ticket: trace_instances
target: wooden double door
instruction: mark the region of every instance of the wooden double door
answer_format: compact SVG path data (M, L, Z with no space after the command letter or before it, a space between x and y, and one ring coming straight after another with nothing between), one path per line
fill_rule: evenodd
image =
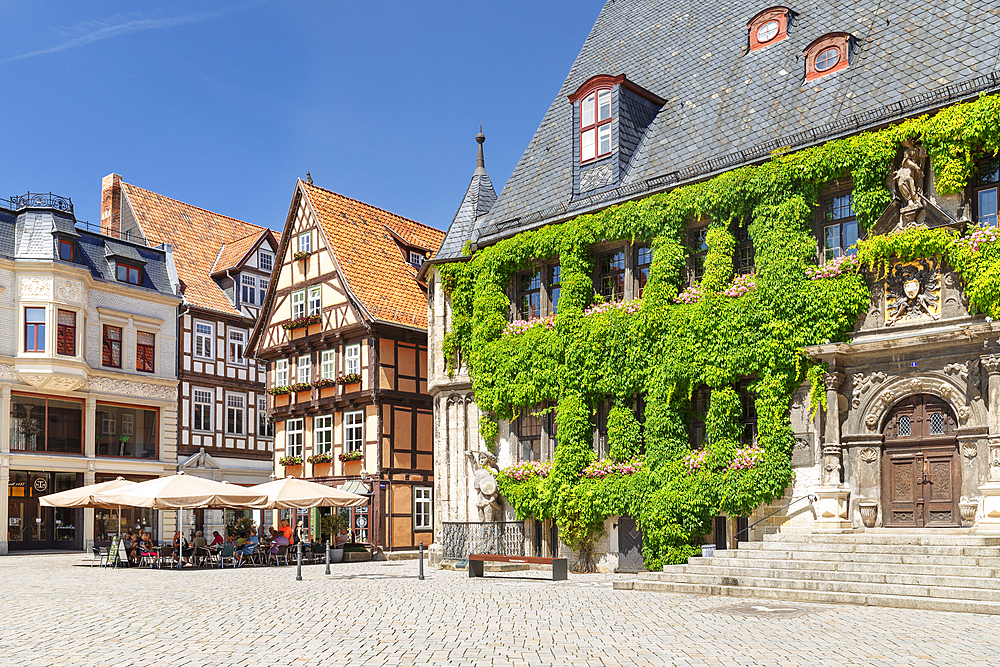
M885 449L882 459L882 492L883 524L888 527L959 527L961 522L958 504L961 492L961 472L954 414L946 402L932 395L915 395L904 399L893 408L883 430Z

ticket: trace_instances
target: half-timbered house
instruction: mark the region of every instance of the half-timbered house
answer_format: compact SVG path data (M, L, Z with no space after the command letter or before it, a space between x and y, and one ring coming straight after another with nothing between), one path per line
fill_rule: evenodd
M277 236L271 230L181 202L122 181L120 176L112 173L102 182L102 225L156 245L165 243L172 248L170 276L183 300L178 310L179 427L178 469L199 476L242 484L269 482L272 471L273 427L266 416L263 369L245 350L268 287L277 247ZM226 521L222 511L191 510L185 524L212 530L224 527Z
M436 252L445 234L421 224L313 185L311 179L297 182L278 251L274 277L265 297L264 313L250 339L250 353L268 365L269 414L275 425L275 469L277 474L299 476L372 496L371 504L350 509L350 524L357 541L388 550L407 550L432 541L433 446L433 413L427 389L427 325L426 286L415 277L424 259ZM315 510L310 518L314 533L319 533L319 513Z

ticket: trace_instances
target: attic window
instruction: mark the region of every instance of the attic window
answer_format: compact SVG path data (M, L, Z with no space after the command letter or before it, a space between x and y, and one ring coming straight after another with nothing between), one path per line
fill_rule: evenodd
M849 33L831 33L814 40L805 50L805 81L811 81L844 69L848 67L851 54L853 38Z
M74 258L73 247L73 242L62 238L60 241L59 249L60 259L67 261L72 262Z
M141 270L139 267L128 264L122 262L118 262L116 268L116 276L118 281L137 285L141 284Z
M772 7L759 13L748 22L749 40L749 50L754 51L784 40L788 34L788 28L794 15L787 7Z
M424 261L424 255L416 251L410 250L408 253L408 263L416 268L420 268Z

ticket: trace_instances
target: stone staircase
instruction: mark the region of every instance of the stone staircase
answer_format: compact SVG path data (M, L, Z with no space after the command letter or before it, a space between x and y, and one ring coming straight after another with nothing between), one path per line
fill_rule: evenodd
M713 558L693 558L685 565L666 566L662 572L642 572L634 579L614 582L614 589L744 597L792 601L851 604L993 614L1000 614L1000 537L975 535L964 529L908 530L870 529L863 533L835 535L807 534L766 535L763 542L742 542L736 550L716 551Z

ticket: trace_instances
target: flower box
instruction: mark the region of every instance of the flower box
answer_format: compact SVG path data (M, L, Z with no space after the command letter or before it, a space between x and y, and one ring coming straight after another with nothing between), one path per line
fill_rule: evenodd
M341 453L337 458L342 462L357 461L361 461L363 457L362 451L353 451L351 452Z
M321 315L317 314L302 317L283 323L282 326L284 329L289 331L310 326L321 322Z
M320 453L318 454L314 454L308 457L307 461L311 464L330 463L332 460L332 456L327 453Z
M302 465L303 461L302 456L285 456L279 459L279 465L284 466L282 467L298 466Z
M316 381L312 383L312 386L318 389L333 387L338 384L337 380L330 378L324 378Z
M343 375L339 376L336 381L339 384L344 385L349 384L360 383L362 379L360 373L350 373L352 374Z
M300 392L307 391L311 390L312 386L310 383L295 383L289 387L290 391L294 393Z
M306 258L312 253L308 251L298 251L293 254L293 259L297 260L301 260Z
M279 386L268 389L268 394L275 396L282 395L286 395L291 393L291 388L287 386Z

